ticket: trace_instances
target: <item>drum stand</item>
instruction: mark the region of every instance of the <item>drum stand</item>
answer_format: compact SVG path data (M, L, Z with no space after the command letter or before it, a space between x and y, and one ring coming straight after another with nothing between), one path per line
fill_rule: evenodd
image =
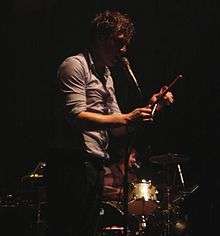
M146 217L143 215L141 215L141 219L138 221L140 221L139 224L138 233L137 231L136 235L141 235L139 236L144 235L145 235L145 231L147 226Z

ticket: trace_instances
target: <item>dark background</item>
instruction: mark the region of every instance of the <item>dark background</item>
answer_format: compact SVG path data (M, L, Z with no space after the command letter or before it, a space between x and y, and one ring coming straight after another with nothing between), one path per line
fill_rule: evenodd
M140 1L88 1L80 5L75 1L65 0L37 1L15 0L13 4L2 9L2 28L5 41L2 52L3 65L2 76L4 96L2 114L4 120L2 124L2 145L0 180L0 192L5 193L15 191L20 182L21 177L31 172L40 161L47 160L48 149L62 147L64 142L62 138L62 126L60 122L60 113L61 107L56 92L56 73L58 66L64 58L80 50L87 40L87 27L90 20L98 10L111 9L121 10L131 16L135 24L136 32L135 38L130 47L128 56L134 72L147 99L153 92L158 90L162 85L170 83L179 74L184 74L184 79L176 83L172 91L175 96L175 104L165 110L157 120L154 126L144 131L138 141L143 150L143 156L150 144L151 150L151 155L166 153L180 153L190 157L190 161L184 167L187 183L190 187L198 183L200 189L192 204L198 210L192 210L197 219L197 223L208 229L217 228L218 203L220 182L219 173L219 98L220 86L218 69L219 55L219 41L218 34L220 18L216 1L164 1L160 0ZM138 95L135 86L125 78L114 78L120 106L125 111L135 106L138 101ZM62 156L56 157L62 161Z

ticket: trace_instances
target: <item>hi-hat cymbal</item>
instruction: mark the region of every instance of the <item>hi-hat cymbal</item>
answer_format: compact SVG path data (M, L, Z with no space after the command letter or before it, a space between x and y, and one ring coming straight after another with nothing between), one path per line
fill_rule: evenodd
M21 178L22 182L25 181L38 181L44 178L44 174L46 165L46 162L41 162L43 161L39 162L35 168L30 174L26 175Z
M182 154L170 153L166 153L168 154L163 154L155 156L150 157L149 160L151 162L155 164L176 164L186 162L189 158Z

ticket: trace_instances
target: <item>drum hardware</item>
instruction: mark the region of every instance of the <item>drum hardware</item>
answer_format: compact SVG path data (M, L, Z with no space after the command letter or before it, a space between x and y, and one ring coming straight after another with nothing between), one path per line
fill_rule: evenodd
M189 190L187 191L181 191L172 202L175 203L179 203L185 201L187 199L195 192L199 189L199 185L197 185L193 187Z
M146 217L143 215L141 215L139 220L139 224L137 225L139 225L138 230L136 233L136 235L145 235L145 233L147 225Z
M160 236L170 236L168 235L177 236L181 236L179 235L185 236L189 234L186 234L186 233L189 228L188 227L188 216L184 213L182 208L180 206L172 204L169 209L165 209L158 212L155 220L157 224L156 226L158 234L157 232L157 235ZM166 218L169 216L169 219Z
M182 172L180 164L177 164L178 170L180 177L180 178L183 188L185 188L185 183Z

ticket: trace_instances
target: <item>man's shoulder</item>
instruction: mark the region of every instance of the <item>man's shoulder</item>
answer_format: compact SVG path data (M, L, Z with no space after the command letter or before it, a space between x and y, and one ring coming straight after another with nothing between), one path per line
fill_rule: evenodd
M79 53L74 55L68 56L66 59L65 57L64 61L60 64L63 65L67 63L75 63L86 64L86 60L84 55L83 53Z
M77 53L79 54L72 55L67 57L63 60L58 68L58 75L60 75L60 73L64 75L66 74L79 73L85 73L87 74L89 70L86 59L83 53Z

